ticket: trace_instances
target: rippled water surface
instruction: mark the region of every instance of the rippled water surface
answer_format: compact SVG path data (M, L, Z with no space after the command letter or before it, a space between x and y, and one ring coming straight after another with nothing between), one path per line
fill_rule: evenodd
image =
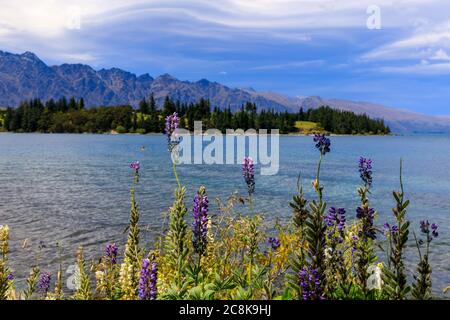
M133 173L127 166L133 159L142 161L141 182L137 193L145 242L151 243L156 233L160 231L164 213L171 204L175 182L171 170L165 136L115 135L53 135L31 134L0 134L0 224L8 224L11 229L11 250L10 261L18 279L24 279L37 258L44 269L55 270L58 263L56 241L63 247L62 257L65 268L73 263L76 247L83 244L90 259L102 255L105 243L115 241L123 246L129 213L129 191ZM360 154L374 159L374 186L371 198L372 204L379 212L378 225L392 220L391 209L393 205L392 190L398 189L399 159L404 158L404 181L407 198L412 199L408 214L416 231L420 219L428 219L440 225L440 237L434 241L432 253L434 289L437 294L450 283L450 136L403 136L399 137L332 137L332 152L326 155L321 182L325 185L325 197L329 205L345 207L349 216L353 216L358 202L356 191L359 181L357 161ZM268 221L278 219L288 221L291 215L288 203L296 189L297 174L301 171L308 197L314 197L310 187L318 156L310 137L280 137L280 172L273 176L260 176L257 169L255 207L264 213ZM234 191L245 192L240 165L185 165L178 168L182 183L188 187L188 199L192 198L199 185L204 183L211 199L218 197L225 199ZM407 252L408 268L412 271L417 260L417 253L411 242ZM46 245L42 250L38 250L40 240Z

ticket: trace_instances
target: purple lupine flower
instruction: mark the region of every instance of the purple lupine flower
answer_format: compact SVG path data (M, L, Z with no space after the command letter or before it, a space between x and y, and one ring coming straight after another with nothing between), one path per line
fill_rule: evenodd
M372 185L372 160L368 158L360 157L359 162L359 169L360 177L367 187L371 187Z
M140 274L140 276L138 294L140 300L149 300L149 282L150 270L149 266L150 264L150 260L148 259L143 259Z
M115 243L111 244L108 244L105 249L106 257L108 257L112 264L116 264L117 263L118 247Z
M7 281L11 281L14 280L14 274L11 272L10 272L7 277L7 279L6 277Z
M242 164L243 176L247 185L249 195L253 194L255 190L255 186L254 167L254 162L252 158L250 157L245 157Z
M357 213L356 216L358 219L362 220L362 225L363 227L362 234L368 238L372 239L376 239L376 234L375 229L373 225L374 221L375 213L374 209L364 206L362 207L358 207L356 210Z
M157 285L158 267L158 263L155 261L153 261L152 264L150 278L150 286L149 284L150 290L150 300L156 300L158 291L157 290Z
M330 147L331 143L330 139L325 137L325 135L315 134L317 135L314 135L313 141L316 142L316 148L320 151L322 155L324 155L329 152L330 152Z
M391 227L389 223L386 223L383 225L384 233L387 236L391 235L393 236L397 234L399 230L398 227L399 226L393 225Z
M344 232L346 219L345 214L346 212L344 208L339 208L331 207L328 212L324 219L325 222L328 228L328 236L334 239L332 240L341 244L344 240ZM336 230L337 230L340 236L336 236Z
M281 245L280 240L277 238L273 237L269 237L268 240L268 242L271 246L274 251L278 250L278 249Z
M323 290L321 287L321 280L317 270L313 269L314 268L307 266L309 267L304 267L300 270L298 274L299 280L299 284L301 289L302 295L302 300L324 300L325 298L323 294Z
M334 226L338 228L339 232L343 232L345 228L345 224L346 220L345 215L346 212L344 208L339 208L331 207L328 212L324 219L328 227L332 227Z
M437 231L438 227L434 222L431 226L432 232L432 236L435 238L439 236L437 235L439 235Z
M179 125L179 120L180 120L177 113L175 111L173 114L166 117L165 120L165 134L167 135L168 141L168 147L170 152L173 152L172 151L179 142L179 139L173 135L176 130L178 129Z
M202 185L194 198L193 211L192 210L193 218L192 228L193 236L193 245L194 249L199 255L203 255L206 249L207 243L208 221L208 211L209 201L205 189Z
M140 300L155 300L157 296L157 285L156 287L157 279L157 275L158 269L157 262L153 261L150 266L150 259L143 259L142 264L139 283L138 294Z
M42 272L40 275L38 283L38 291L43 294L46 295L49 290L50 286L51 278L51 274L47 272Z
M432 239L438 237L438 233L437 230L438 226L435 223L431 224L431 236L430 233L430 222L427 220L423 221L420 221L420 229L423 234L427 236L427 241L431 243Z
M136 170L134 171L138 172L140 168L140 163L139 161L136 161L132 162L129 166L130 168Z

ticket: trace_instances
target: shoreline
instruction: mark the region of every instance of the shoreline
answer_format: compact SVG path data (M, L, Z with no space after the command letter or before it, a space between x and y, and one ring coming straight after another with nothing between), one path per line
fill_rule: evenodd
M153 136L164 136L164 133L153 133L155 132L147 133L119 133L115 132L93 133L88 132L78 133L74 133L64 132L60 133L34 132L20 132L0 131L0 134L18 134L22 135L31 134L54 135L116 135L122 135ZM418 135L449 135L450 133L423 133L401 134L394 133L386 134L343 134L325 133L325 136L338 137L347 137L352 136L356 137L379 136L395 136ZM313 133L309 134L297 133L280 133L279 136L304 137L310 137L314 135ZM203 135L209 135L204 133L203 133ZM194 134L192 130L191 134ZM237 136L239 134L234 134Z

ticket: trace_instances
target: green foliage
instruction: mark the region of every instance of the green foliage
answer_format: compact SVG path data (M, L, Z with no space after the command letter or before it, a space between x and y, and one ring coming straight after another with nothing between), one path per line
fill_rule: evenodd
M306 239L308 243L308 255L310 262L311 267L317 270L322 279L324 279L325 269L324 257L325 241L325 235L326 227L323 220L324 214L325 216L326 203L321 201L317 202L314 200L310 205L310 211L306 225Z
M373 227L369 227L368 217L362 217L358 225L358 237L360 238L355 245L355 257L357 278L364 297L367 297L369 293L369 289L367 283L370 276L368 270L370 266L376 262L377 258L374 253L374 239L368 237L367 233L372 231ZM358 188L358 193L361 200L361 208L366 209L370 207L367 195L369 192L369 185L365 185ZM374 216L378 215L375 211Z
M40 272L40 271L39 267L33 267L30 272L29 276L26 281L27 285L27 288L24 294L25 299L30 299L32 296L35 290L36 286L37 285Z
M400 165L400 191L393 191L393 196L397 205L392 210L397 222L398 231L390 236L390 247L389 268L384 272L385 292L388 298L400 300L405 299L411 288L407 284L406 270L404 264L404 251L408 240L410 223L406 218L406 209L409 204L409 200L404 200L404 194L402 176L402 167L403 163L401 160Z
M13 281L9 279L10 271L7 265L8 260L9 246L9 227L7 226L0 225L0 300L6 300L11 287L12 287Z
M326 131L338 134L390 134L390 129L385 125L383 120L376 120L370 119L366 114L358 115L352 112L333 109L327 106L323 106L316 109L309 109L305 112L300 109L298 120L301 121L307 121L317 123Z
M418 276L415 276L415 282L412 288L412 295L415 299L420 300L428 300L432 298L431 293L432 282L431 281L431 275L432 271L428 259L428 255L424 255L424 256L420 261L417 268Z
M115 131L120 134L123 134L127 132L127 129L124 127L119 125L119 126L116 127Z
M309 214L307 206L307 201L305 198L302 185L301 184L301 178L299 174L297 184L298 194L293 196L293 200L289 204L293 211L293 219L294 225L302 231Z
M331 133L344 134L389 134L389 129L384 124L382 120L373 120L365 115L357 115L351 112L335 110L328 107L321 107L317 109L311 109L306 112L301 111L297 113L277 112L270 110L262 110L258 112L255 103L247 103L233 113L229 107L223 110L216 107L212 108L208 100L201 99L196 103L186 103L174 102L167 96L161 110L158 110L153 96L148 99L142 99L136 112L131 106L120 106L102 107L85 109L83 99L76 100L75 98L55 100L50 100L44 103L38 99L23 102L15 109L0 110L0 128L7 131L20 132L77 133L103 133L115 130L119 133L133 132L142 134L151 132L160 133L164 131L164 117L176 111L182 120L180 126L192 131L194 127L194 121L202 121L204 128L216 128L224 132L228 129L278 129L282 133L300 132L307 133L327 131Z
M125 299L135 299L137 291L136 290L139 280L138 275L141 263L142 255L139 243L140 243L139 211L135 195L136 186L139 181L139 174L138 170L135 170L134 181L131 190L131 201L130 220L128 230L128 236L125 251L125 259L122 265L121 276L121 280L123 284L123 294Z
M187 257L189 253L188 243L187 226L185 218L187 211L184 201L186 190L184 186L175 190L175 199L173 205L169 210L169 229L167 233L165 247L169 265L173 267L175 271L174 277L175 283L178 287L181 287L185 269Z
M84 252L82 247L79 247L77 251L77 255L78 279L78 287L74 297L77 300L91 300L93 297L91 287L89 274L86 271L85 261L84 256Z

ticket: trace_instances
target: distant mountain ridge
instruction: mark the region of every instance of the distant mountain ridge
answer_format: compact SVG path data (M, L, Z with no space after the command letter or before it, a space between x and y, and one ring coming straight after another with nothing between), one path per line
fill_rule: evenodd
M43 100L56 99L64 96L69 97L84 98L86 105L90 106L130 104L134 106L138 105L139 101L153 93L158 105L162 105L166 96L187 103L196 102L201 98L209 99L212 105L222 108L230 107L235 111L248 101L256 103L259 109L273 109L277 111L297 112L301 107L305 109L328 105L333 108L352 111L359 114L364 113L373 118L382 118L391 128L393 132L450 132L450 117L434 117L415 113L405 110L390 108L370 103L331 99L324 99L320 97L289 97L274 93L266 92L258 92L251 88L231 88L216 82L212 82L205 79L194 82L179 80L166 73L153 79L149 74L138 75L116 68L96 70L89 66L82 64L63 64L59 66L48 66L32 52L26 52L22 54L16 54L0 51L0 106L4 107L8 106L15 107L23 101L28 99L39 98Z

